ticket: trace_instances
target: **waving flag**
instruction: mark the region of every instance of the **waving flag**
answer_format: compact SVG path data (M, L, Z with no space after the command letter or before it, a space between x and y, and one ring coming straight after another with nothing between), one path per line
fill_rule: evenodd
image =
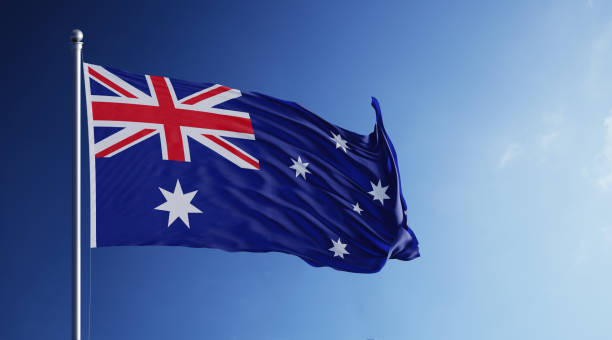
M164 77L135 74L96 65L84 64L89 134L91 193L91 247L130 245L170 245L217 248L229 251L282 252L299 256L313 266L327 266L351 272L377 272L389 258L408 260L418 257L418 242L407 224L395 151L384 129L378 103L373 99L378 124L370 135L359 135L329 123L295 103L280 100L257 93L247 93L218 84L196 83Z

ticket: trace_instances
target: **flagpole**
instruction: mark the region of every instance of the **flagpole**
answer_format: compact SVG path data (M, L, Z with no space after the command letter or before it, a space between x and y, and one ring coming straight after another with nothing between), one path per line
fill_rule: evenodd
M74 29L71 34L71 38L74 55L74 133L73 160L73 262L72 293L73 302L72 309L73 325L72 332L74 340L81 340L81 55L83 34L79 29Z

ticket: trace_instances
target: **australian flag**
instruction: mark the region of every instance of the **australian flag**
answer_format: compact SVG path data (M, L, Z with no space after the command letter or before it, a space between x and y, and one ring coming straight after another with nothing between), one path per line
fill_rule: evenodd
M396 154L383 125L378 102L372 99L377 119L374 131L368 135L360 135L331 124L296 103L281 100L261 94L241 91L217 84L191 82L165 77L136 74L91 64L84 64L88 125L91 192L91 247L130 245L168 245L215 248L228 251L281 252L298 256L313 266L327 266L344 271L369 273L379 271L389 258L410 260L419 256L417 239L407 224Z

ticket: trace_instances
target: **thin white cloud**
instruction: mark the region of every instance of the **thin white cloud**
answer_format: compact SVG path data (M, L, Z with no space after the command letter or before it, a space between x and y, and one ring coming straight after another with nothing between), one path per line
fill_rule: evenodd
M602 234L603 239L607 244L612 243L612 228L608 227L601 227L600 230Z
M603 150L600 156L601 165L601 175L596 178L596 184L601 190L606 191L612 189L612 115L611 115L604 119L605 137L605 142Z
M520 145L517 143L512 143L507 147L505 151L500 158L498 166L501 168L505 167L508 163L520 155L521 151Z
M596 183L600 189L604 191L608 191L611 187L612 189L612 173L605 175L598 178L597 177Z
M583 178L590 178L591 174L591 172L589 168L587 166L583 166L581 169L581 174Z
M612 115L611 115L604 119L604 126L606 130L606 142L604 150L604 155L607 159L608 160L612 161ZM610 111L611 111L612 114L612 108Z
M559 131L553 131L548 133L547 133L540 136L539 143L541 149L545 151L546 150L550 147L557 138L559 135Z
M599 35L593 40L589 58L589 63L587 77L587 89L591 96L599 97L608 95L609 91L609 78L612 73L612 69L609 62L612 51L612 22L610 20Z
M558 144L566 129L565 126L565 119L564 110L555 112L542 114L540 132L534 136L534 140L529 143L534 145L532 147L526 146L526 150L533 150L535 157L539 159L540 163L543 163L559 153L554 153L556 144Z
M612 252L612 229L610 226L596 227L594 228L586 226L581 229L580 235L576 236L575 243L575 247L573 247L573 258L571 263L570 269L576 269L585 264L601 258L606 257Z

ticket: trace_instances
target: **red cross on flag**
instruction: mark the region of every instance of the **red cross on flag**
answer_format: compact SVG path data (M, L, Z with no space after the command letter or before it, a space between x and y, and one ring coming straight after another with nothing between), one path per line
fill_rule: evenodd
M242 168L259 170L259 161L230 142L225 138L255 139L249 113L218 108L214 106L241 96L241 91L220 85L214 85L179 100L169 79L164 77L145 75L150 95L133 86L119 77L99 65L84 64L86 89L90 89L89 82L93 80L117 96L88 95L92 122L94 127L117 127L122 129L95 143L94 147L95 157L111 157L155 135L159 135L161 146L161 155L164 160L191 162L188 137L205 146Z

